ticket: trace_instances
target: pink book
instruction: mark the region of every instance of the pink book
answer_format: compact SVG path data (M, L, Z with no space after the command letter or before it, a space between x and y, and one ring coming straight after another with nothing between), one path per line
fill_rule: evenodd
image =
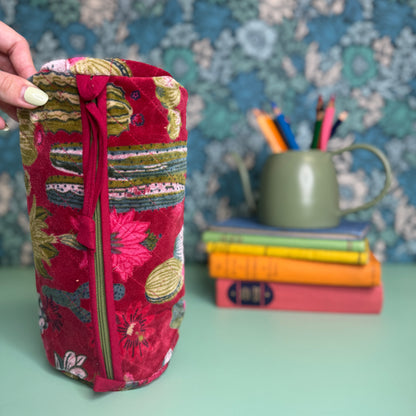
M216 279L216 305L222 307L243 307L257 309L267 309L316 312L349 313L370 313L377 314L381 312L383 301L383 289L382 285L370 287L345 287L295 284L271 282L257 282L222 279Z

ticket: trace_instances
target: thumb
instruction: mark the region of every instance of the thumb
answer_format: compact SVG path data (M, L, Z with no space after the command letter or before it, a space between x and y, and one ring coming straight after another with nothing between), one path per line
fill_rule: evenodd
M43 105L49 100L47 94L23 78L6 72L0 71L0 102L10 105L14 107L32 108Z

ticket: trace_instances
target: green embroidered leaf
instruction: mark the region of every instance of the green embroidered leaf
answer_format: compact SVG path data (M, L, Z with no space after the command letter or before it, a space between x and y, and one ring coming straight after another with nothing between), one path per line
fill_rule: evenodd
M44 262L50 267L50 260L58 255L58 250L53 246L57 241L56 235L49 235L43 230L49 228L45 221L50 215L50 214L45 208L36 206L36 197L34 196L29 215L29 219L32 242L35 267L37 272L43 277L48 279L52 279L45 267Z
M63 244L78 250L85 250L86 248L81 244L77 241L76 235L72 234L64 234L59 236L58 237L59 241Z

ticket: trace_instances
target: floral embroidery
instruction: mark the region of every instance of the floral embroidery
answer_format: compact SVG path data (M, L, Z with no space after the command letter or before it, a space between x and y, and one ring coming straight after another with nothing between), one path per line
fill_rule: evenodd
M48 273L44 265L44 261L49 267L51 264L50 260L58 255L58 251L53 245L58 241L55 235L49 235L42 230L49 228L45 221L51 214L44 208L36 206L36 197L34 196L29 215L30 229L32 241L35 267L36 271L44 278L53 279Z
M131 357L134 357L138 350L141 356L142 354L142 348L148 348L149 346L148 338L154 331L154 329L147 326L153 321L154 317L148 315L150 305L146 306L148 307L142 308L139 306L134 307L130 306L126 314L117 313L116 319L117 323L117 331L121 334L120 343L126 352L127 353L131 353Z
M35 127L34 134L34 139L35 143L37 146L41 145L44 139L45 135L44 131L41 124L37 124Z
M148 222L134 221L135 212L132 210L125 214L118 214L114 209L110 214L111 240L112 261L113 269L119 273L122 280L126 281L131 275L135 266L141 266L152 257L148 248L143 244L148 235L146 232L149 226Z
M134 90L136 91L133 91L130 95L131 98L136 101L141 98L141 94L139 90Z
M132 374L128 372L124 374L124 377L125 385L123 390L127 390L134 389L140 386L138 382L134 380L134 378Z
M46 329L50 327L56 331L60 331L63 325L62 316L59 310L59 306L49 298L46 298L45 305L42 301L39 296L39 325L42 335Z
M41 332L42 335L44 332L48 327L48 322L46 314L43 308L43 305L40 297L39 296L38 305L38 312L39 318L38 320L39 328Z
M180 326L184 317L185 311L185 302L184 298L181 298L177 303L173 305L172 310L172 316L170 324L170 327L174 329L179 329Z
M59 370L81 379L85 379L87 376L87 372L81 367L87 357L84 355L77 355L72 351L67 351L62 359L56 352L54 353L55 361L55 367Z
M136 126L138 127L143 125L144 123L144 118L143 114L139 113L135 114L131 117L131 123Z

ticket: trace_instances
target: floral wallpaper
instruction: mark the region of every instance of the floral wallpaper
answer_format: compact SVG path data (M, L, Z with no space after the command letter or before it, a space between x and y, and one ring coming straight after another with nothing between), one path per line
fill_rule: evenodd
M199 237L209 223L235 215L249 215L237 170L231 155L234 151L240 154L249 170L253 188L257 189L262 165L270 152L252 116L252 108L270 109L270 100L276 101L288 117L301 148L306 150L311 143L317 98L321 94L326 101L332 95L336 96L337 111L346 110L350 114L330 143L330 148L336 149L354 143L370 143L381 149L390 161L394 176L389 194L374 208L354 214L349 218L372 221L369 244L382 261L404 262L416 259L416 15L416 0L73 0L0 0L0 18L27 38L31 46L36 67L53 59L75 56L116 57L143 61L164 68L186 87L189 93L188 118L189 139L187 193L185 216L185 251L188 260L205 260ZM0 264L32 264L28 221L16 123L9 121L11 131L0 135ZM354 206L374 196L383 187L384 177L382 166L373 155L356 150L335 158L343 207Z

